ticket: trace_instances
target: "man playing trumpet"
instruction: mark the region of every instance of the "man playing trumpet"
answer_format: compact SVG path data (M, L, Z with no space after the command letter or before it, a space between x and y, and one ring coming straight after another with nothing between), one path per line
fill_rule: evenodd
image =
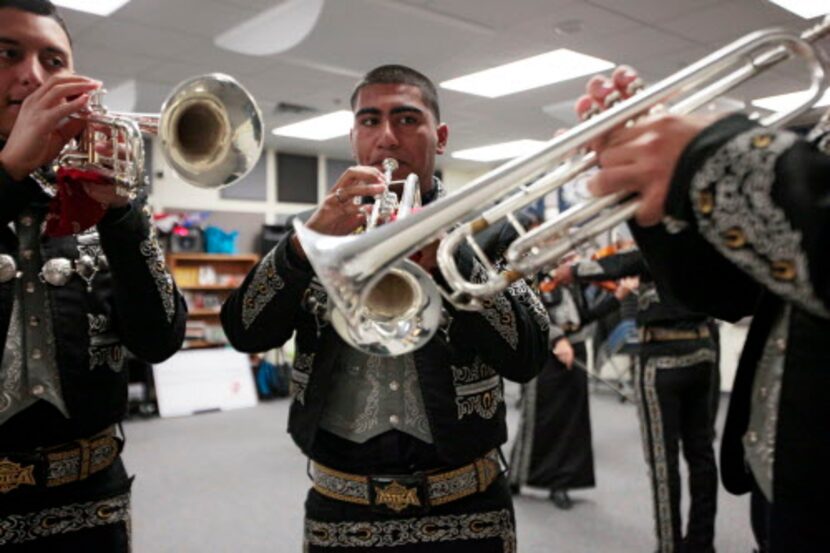
M413 353L390 357L370 356L346 344L331 327L326 291L320 286L298 240L292 232L267 255L223 306L222 323L233 346L244 351L261 351L280 346L295 334L297 352L292 373L294 400L290 411L289 433L310 460L313 485L306 502L305 542L310 552L349 546L351 551L507 552L516 550L512 504L497 449L507 439L501 377L525 382L538 373L546 357L548 321L543 306L523 281L491 300L481 312L458 311L445 302L441 328L424 347ZM318 208L308 216L306 226L323 234L347 235L365 224L367 208L353 199L382 194L387 188L382 163L390 158L398 162L391 178L399 179L412 172L418 176L425 205L441 196L441 182L434 176L435 156L445 150L449 128L441 122L435 86L421 74L404 66L383 66L370 71L357 86L351 100L355 116L351 139L356 166L346 170ZM417 262L440 282L433 245L421 252ZM493 254L509 233L501 228L482 246ZM484 271L468 250L460 252L461 262L469 271Z
M72 41L53 5L45 0L0 0L0 326L4 342L0 364L0 546L12 550L129 552L130 480L119 457L123 442L114 429L127 410L127 370L124 365L124 348L148 361L160 362L181 347L187 310L168 273L148 219L141 207L118 194L111 182L90 173L91 182L74 182L70 195L88 194L85 205L98 214L55 210L50 192L55 177L48 168L65 145L86 127L83 117L89 96L101 83L73 73ZM81 220L95 226L89 230L78 228Z

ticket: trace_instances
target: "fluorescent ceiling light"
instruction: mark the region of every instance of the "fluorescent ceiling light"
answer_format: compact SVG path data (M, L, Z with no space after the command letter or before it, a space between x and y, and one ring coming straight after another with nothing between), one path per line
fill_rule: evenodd
M614 67L612 62L567 49L559 49L553 51L450 80L441 83L441 87L448 89L491 98L498 97L602 71Z
M342 110L305 120L300 122L276 128L272 131L275 136L298 138L312 140L322 141L341 136L347 135L352 127L353 121L353 115L351 111L347 110Z
M52 0L55 5L74 10L93 14L101 16L108 16L130 1L131 0Z
M830 13L830 4L825 0L768 0L771 2L786 10L787 10L805 19L809 19Z
M803 91L773 96L763 98L752 101L753 105L774 112L789 110L793 108L807 99L810 93ZM817 108L830 105L830 91L828 89L813 107Z
M547 142L528 139L523 139L504 143L496 144L458 151L451 154L453 158L467 160L483 162L487 162L508 159L529 154L540 149Z
M324 5L324 0L287 0L220 34L214 40L215 45L228 50L247 55L264 56L288 51L306 38L314 28Z

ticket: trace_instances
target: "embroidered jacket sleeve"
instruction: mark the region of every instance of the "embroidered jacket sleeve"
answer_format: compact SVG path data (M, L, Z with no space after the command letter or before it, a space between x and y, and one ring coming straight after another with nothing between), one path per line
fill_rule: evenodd
M484 301L484 308L479 311L461 311L446 305L453 321L450 327L450 341L457 344L474 344L478 355L504 377L519 382L526 382L533 378L543 367L547 354L548 337L550 324L547 312L539 297L523 279L511 285L506 291ZM505 226L498 232L493 234L482 247L496 261L514 235L512 229ZM470 249L462 249L458 255L459 266L463 274L470 275L473 280L486 278L484 267L473 256ZM436 279L443 285L443 279L437 274Z
M131 204L126 209L111 209L97 225L102 247L107 258L113 278L116 325L124 345L138 357L154 363L161 362L180 349L184 337L187 308L166 266L163 253L157 241L155 232L145 212L136 204Z
M687 148L678 163L667 201L667 212L673 219L686 222L721 256L742 270L761 286L817 315L828 316L830 304L830 259L826 254L830 231L830 158L813 144L788 131L772 131L757 126L741 116L733 116L719 121L702 132Z
M243 352L260 352L282 346L293 334L301 308L301 303L313 275L311 267L295 253L290 242L293 231L284 236L247 276L241 286L230 295L222 307L221 318L224 331L233 347Z

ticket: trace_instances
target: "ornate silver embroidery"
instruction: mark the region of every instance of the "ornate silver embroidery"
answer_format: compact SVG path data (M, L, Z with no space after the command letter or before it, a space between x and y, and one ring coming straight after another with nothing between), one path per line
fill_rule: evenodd
M246 290L243 298L242 317L243 326L247 329L251 326L264 308L285 285L284 280L277 274L275 257L277 249L272 249L262 260Z
M477 356L470 367L464 366L451 366L456 395L456 402L459 420L474 413L486 419L491 419L496 413L504 400L501 378L495 370L482 362Z
M827 317L830 313L817 297L810 283L808 261L802 247L802 233L793 227L784 210L773 202L771 195L772 187L775 180L775 164L781 154L791 147L797 138L794 133L783 131L774 132L761 128L742 133L723 146L694 177L691 184L691 196L700 232L720 253L746 271L766 287L786 299L797 303L812 313ZM792 267L791 279L774 278L772 267L776 264L784 264ZM738 244L727 245L725 237L739 235Z
M503 553L516 553L516 538L511 513L506 509L498 511L458 515L432 516L385 521L332 523L305 519L305 540L308 545L319 547L395 547L413 544L479 540L500 538L504 544Z
M291 393L295 400L299 402L301 405L305 405L305 391L308 384L313 365L315 354L313 353L307 354L298 352L294 360L291 373Z
M150 236L140 243L140 252L144 256L152 277L155 281L162 305L166 314L167 322L171 323L175 312L175 306L174 285L172 276L168 272L165 264L163 251L157 241L154 228L151 227Z
M367 359L367 368L365 376L370 386L371 390L366 398L363 411L358 416L350 425L352 432L359 434L365 434L378 425L378 415L380 408L380 376L379 372L382 361L379 356L369 355Z
M99 366L107 366L112 370L119 373L122 369L124 361L124 350L115 333L111 331L109 319L105 314L93 314L87 313L88 320L89 346L88 352L90 371Z
M130 517L130 494L126 493L109 499L71 504L31 513L6 515L0 518L0 546L24 543L34 540L81 530L129 521Z
M22 396L21 392L23 373L23 360L20 309L19 301L14 300L13 304L0 371L0 382L2 386L0 393L0 414L7 412L16 404L21 401ZM0 417L1 422L5 417Z
M542 331L547 331L550 325L550 321L548 313L541 301L539 297L523 279L514 283L507 288L507 292L530 311L531 316Z
M482 301L483 308L480 312L483 317L494 327L513 350L517 349L519 339L515 314L510 303L502 293ZM475 283L480 283L486 281L487 275L485 270L482 264L475 259L474 262L471 281Z
M635 374L636 395L645 457L652 480L652 490L655 500L655 527L661 553L672 553L674 546L671 503L670 499L668 466L664 442L662 415L655 385L657 366L653 359L649 359L644 369L638 358L638 369ZM652 457L653 464L649 461Z
M405 355L403 359L405 367L403 381L405 426L413 428L422 436L430 438L429 442L432 443L432 435L422 398L417 370L412 355Z

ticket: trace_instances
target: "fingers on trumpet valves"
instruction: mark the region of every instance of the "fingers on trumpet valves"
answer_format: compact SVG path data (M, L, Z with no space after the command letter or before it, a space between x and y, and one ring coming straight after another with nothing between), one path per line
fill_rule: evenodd
M632 96L644 88L644 82L636 71L628 65L623 65L618 67L612 72L611 80L614 86L621 95L623 99L628 98Z

